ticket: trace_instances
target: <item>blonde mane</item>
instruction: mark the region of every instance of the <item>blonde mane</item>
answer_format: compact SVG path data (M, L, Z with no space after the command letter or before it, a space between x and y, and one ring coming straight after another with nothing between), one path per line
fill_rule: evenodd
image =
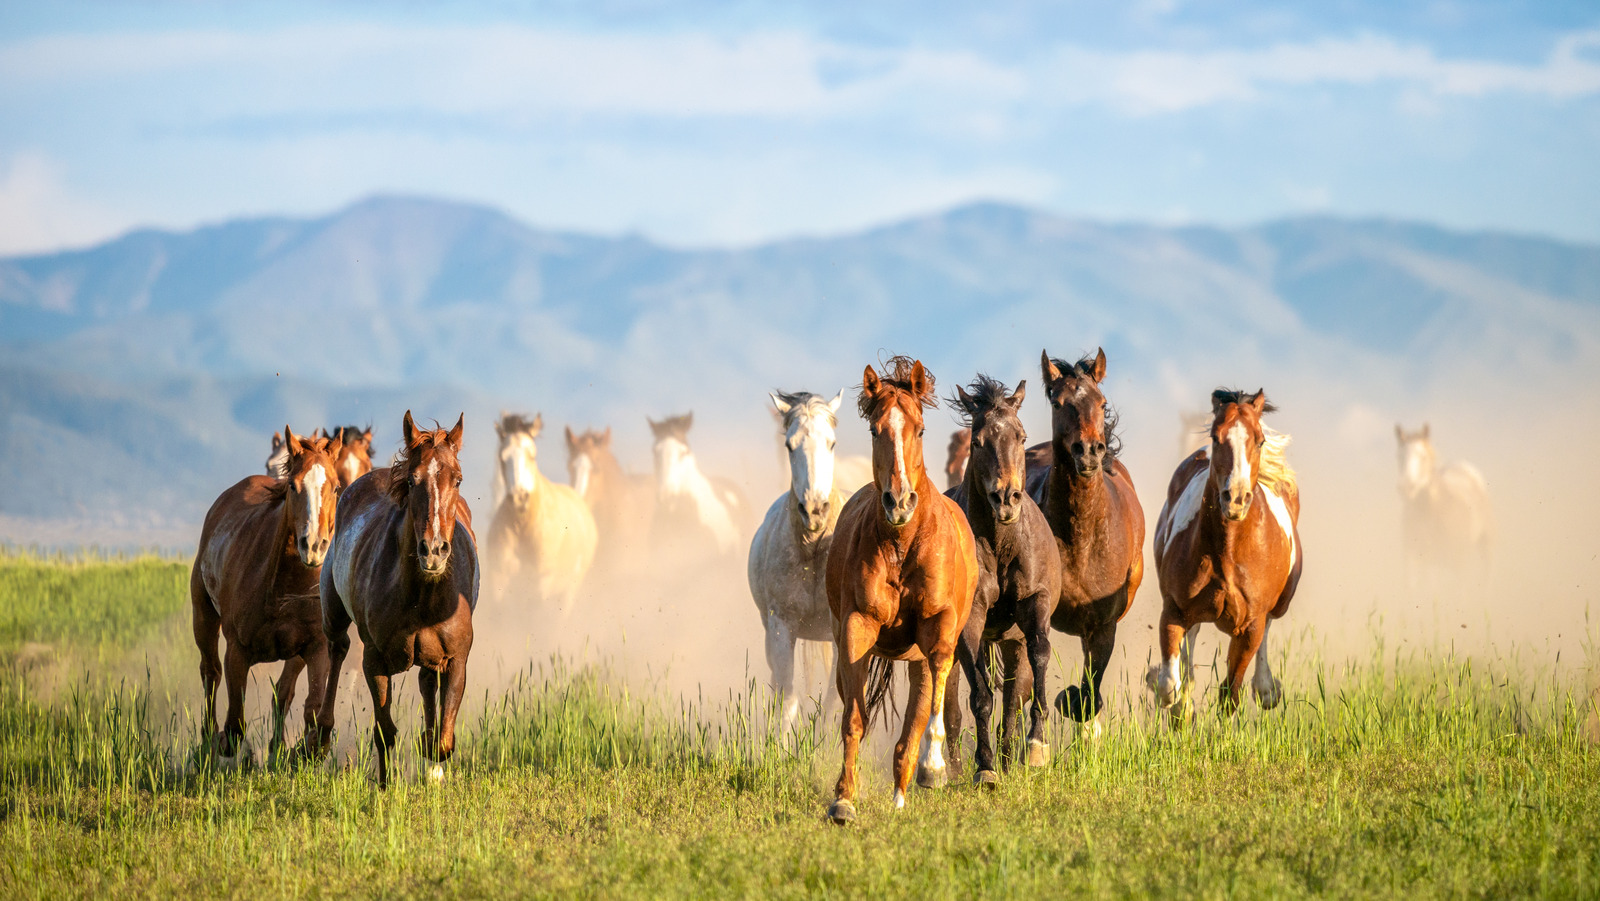
M1261 449L1259 481L1275 493L1280 495L1297 493L1297 481L1296 474L1287 461L1286 451L1293 437L1262 425L1264 437Z

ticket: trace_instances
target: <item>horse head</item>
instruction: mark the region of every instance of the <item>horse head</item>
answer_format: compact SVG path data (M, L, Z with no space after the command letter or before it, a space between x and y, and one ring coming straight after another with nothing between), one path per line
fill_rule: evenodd
M963 481L969 461L971 437L971 429L963 428L953 432L947 450L947 462L945 468L947 480L947 488L953 488Z
M404 453L391 469L389 487L392 499L406 510L415 537L420 568L425 577L436 579L443 576L448 569L462 474L459 461L464 425L464 413L451 430L417 428L408 409L403 420Z
M775 392L771 394L775 410L783 419L784 447L788 455L791 478L790 492L807 532L820 533L827 528L834 485L834 454L836 442L837 412L842 402L842 388L831 400L806 392Z
M1052 413L1053 443L1058 452L1064 450L1075 474L1085 476L1096 474L1116 456L1113 436L1114 422L1110 415L1109 406L1100 387L1106 375L1106 357L1102 348L1092 357L1086 356L1074 363L1052 358L1043 351L1040 365Z
M515 504L531 496L537 484L537 448L535 440L542 430L542 413L530 419L519 414L503 412L494 426L499 440L497 461L506 489L506 497Z
M865 368L858 409L871 428L874 481L886 519L891 526L900 527L910 522L917 508L919 497L917 488L926 478L923 456L924 408L937 404L934 379L921 362L897 355L886 362L882 378L870 365Z
M265 470L267 475L281 479L285 477L288 452L282 434L276 433L272 434L271 445L271 450L265 462Z
M336 460L336 470L341 490L372 469L371 453L372 449L372 431L370 427L360 428L352 425L339 427L333 429L333 436L338 438L342 445L342 449Z
M687 435L693 424L693 411L685 414L671 417L659 422L647 418L654 437L653 454L658 493L663 497L675 496L682 493L683 480L694 466L694 459L687 440Z
M338 483L335 466L342 444L338 438L298 436L286 425L283 433L284 463L286 496L296 552L303 564L309 567L321 566L334 533Z
M1210 433L1209 480L1223 506L1224 517L1235 522L1244 520L1248 514L1261 473L1261 456L1265 433L1261 420L1262 415L1276 409L1266 398L1263 389L1251 394L1238 390L1218 389L1212 393L1213 420Z
M1408 499L1415 498L1431 481L1436 465L1436 454L1430 440L1430 426L1426 422L1419 431L1407 432L1398 423L1395 428L1398 445L1398 458L1400 470L1399 488L1403 496Z
M589 496L598 457L603 454L609 454L612 434L609 426L602 432L587 430L580 435L575 435L569 425L564 429L568 453L568 471L571 485L579 495L592 502Z
M1021 517L1025 478L1026 434L1018 415L1025 393L1025 382L1019 382L1014 392L1008 394L1004 384L981 373L964 391L959 385L950 404L970 427L970 455L966 467L977 491L984 497L996 519L1003 524L1014 524Z

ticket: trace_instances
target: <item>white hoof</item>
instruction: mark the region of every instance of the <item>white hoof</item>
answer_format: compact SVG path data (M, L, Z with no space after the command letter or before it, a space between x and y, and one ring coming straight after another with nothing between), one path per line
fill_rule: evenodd
M428 782L435 785L444 783L446 776L446 768L441 764L435 763L430 766L427 772L426 777Z
M944 787L948 781L948 774L947 767L941 765L936 767L919 767L917 774L917 784L923 788L930 789L936 789Z
M906 803L906 798L905 793L897 789L894 794L893 799L893 808L898 811L904 808Z
M235 772L245 768L253 762L253 750L247 740L241 738L233 755L216 754L216 761L219 768L224 771Z
M1078 741L1091 743L1098 742L1105 732L1101 716L1096 716L1079 724L1078 729Z
M1258 702L1262 709L1267 710L1273 709L1281 703L1282 697L1282 681L1275 677L1264 688L1261 684L1252 683L1252 687L1256 695Z
M1026 765L1030 767L1043 767L1049 765L1051 758L1051 748L1046 742L1038 740L1029 740L1026 761Z

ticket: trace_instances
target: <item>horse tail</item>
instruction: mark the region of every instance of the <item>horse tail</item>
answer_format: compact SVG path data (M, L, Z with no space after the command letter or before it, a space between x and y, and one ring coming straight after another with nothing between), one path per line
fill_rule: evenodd
M876 715L886 707L893 707L892 685L893 663L892 659L881 657L872 657L869 661L867 682L865 695L866 699L866 709L864 713L864 728L869 728Z

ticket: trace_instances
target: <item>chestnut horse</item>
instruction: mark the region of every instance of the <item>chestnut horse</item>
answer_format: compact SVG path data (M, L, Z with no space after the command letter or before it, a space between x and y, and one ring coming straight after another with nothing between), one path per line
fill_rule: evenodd
M478 594L478 562L470 509L459 493L464 415L452 429L418 430L408 410L403 421L404 454L388 468L366 474L344 492L338 502L340 525L320 581L323 623L332 668L337 671L350 647L349 627L353 621L364 644L363 668L374 705L378 784L388 785L388 755L398 731L392 716L392 677L417 665L424 710L423 754L435 762L429 777L439 778L454 749L456 716L465 690L467 663L473 641L473 614ZM332 736L337 683L326 692L317 724L322 739Z
M334 463L340 449L338 439L298 437L286 425L283 436L285 479L277 480L261 475L250 476L220 494L205 517L190 582L194 636L201 655L200 671L206 702L206 722L213 749L226 759L237 759L244 743L243 702L250 666L267 661L285 660L277 685L271 753L283 750L284 722L301 670L307 670L306 736L313 736L314 711L321 705L329 672L328 649L321 628L317 590L320 568L334 533L336 501ZM217 735L215 698L217 682L226 674L228 702L224 731ZM219 662L217 648L219 633L227 638L225 658Z
M336 462L336 471L338 476L340 491L373 468L371 457L373 437L371 427L342 426L331 430L331 436L340 439L341 451Z
M571 486L587 503L595 520L598 537L597 558L599 572L614 572L642 560L649 548L649 530L655 504L655 489L651 476L627 474L612 451L612 431L609 426L603 431L588 430L576 435L568 426L565 433L568 456L567 466Z
M1002 765L1010 764L1021 699L1032 695L1026 762L1030 766L1043 766L1050 760L1045 728L1048 714L1044 698L1050 652L1050 623L1061 594L1061 560L1050 526L1035 501L1024 492L1026 433L1017 415L1026 393L1024 381L1009 396L1003 384L982 374L965 391L958 386L950 404L970 427L970 458L962 484L946 492L963 510L974 534L980 574L969 615L956 652L970 689L969 702L976 728L975 783L997 783L990 720L994 701L989 672L989 646L998 641L1006 664L1001 750ZM959 710L952 704L946 725L949 733L960 736Z
M1269 710L1281 701L1281 683L1272 675L1268 662L1267 637L1270 621L1284 616L1296 591L1304 562L1297 527L1299 508L1298 486L1283 454L1289 439L1262 426L1261 415L1274 409L1261 390L1253 394L1220 389L1212 393L1213 417L1209 445L1180 463L1171 481L1155 532L1155 558L1163 605L1158 632L1163 662L1149 671L1146 682L1175 723L1181 723L1191 710L1193 637L1200 623L1211 622L1230 637L1226 679L1219 689L1224 711L1236 710L1252 655L1257 663L1251 684L1262 707Z
M498 485L503 485L488 533L488 576L491 584L490 597L496 597L521 575L535 601L557 606L563 616L569 616L594 559L597 542L597 526L588 505L571 486L550 482L538 468L536 439L542 430L542 414L530 420L518 414L503 413L495 426L499 442L497 452Z
M827 565L826 589L834 627L837 687L842 703L843 764L828 817L841 826L855 819L860 743L871 715L866 692L870 662L876 671L875 700L882 697L890 660L911 660L910 696L895 753L893 803L897 810L905 805L918 733L925 731L917 782L929 788L942 786L947 778L944 756L945 727L941 717L930 717L930 710L943 710L956 644L969 614L979 574L973 534L958 505L935 490L923 463L923 408L935 406L934 379L921 362L898 356L888 361L882 379L869 364L865 371L857 409L871 428L874 483L859 490L841 511Z
M1062 564L1061 596L1052 618L1053 628L1081 639L1086 671L1080 685L1071 685L1056 697L1056 708L1080 723L1092 722L1092 734L1098 734L1102 705L1101 684L1115 645L1117 625L1131 606L1143 576L1144 515L1127 468L1117 458L1120 446L1115 430L1116 422L1100 386L1106 375L1106 359L1103 349L1072 364L1042 353L1041 369L1052 412L1052 440L1028 449L1028 491L1041 508L1055 536Z
M953 431L947 450L947 459L945 470L947 491L961 485L964 479L970 455L971 430L966 428Z

